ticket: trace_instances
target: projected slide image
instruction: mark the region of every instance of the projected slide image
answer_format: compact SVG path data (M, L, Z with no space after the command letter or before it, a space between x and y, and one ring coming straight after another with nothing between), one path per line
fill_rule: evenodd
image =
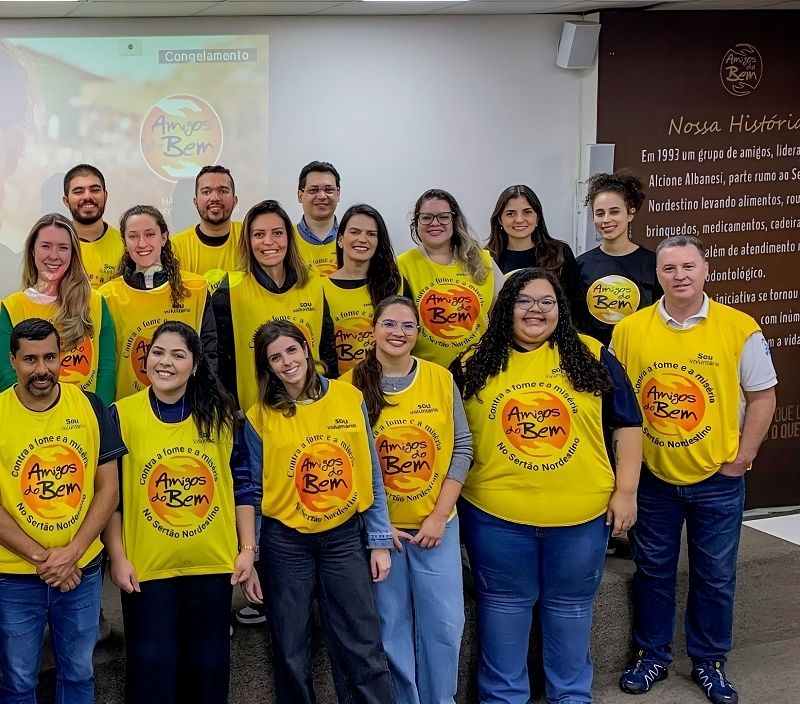
M29 38L0 39L0 186L0 296L19 287L19 251L33 223L45 212L59 211L69 215L62 202L64 173L75 164L87 162L104 172L109 196L104 220L116 226L121 212L137 203L153 204L163 211L173 233L198 221L193 202L195 173L204 165L219 163L230 168L236 181L240 204L235 219L266 193L268 121L268 36L242 36Z

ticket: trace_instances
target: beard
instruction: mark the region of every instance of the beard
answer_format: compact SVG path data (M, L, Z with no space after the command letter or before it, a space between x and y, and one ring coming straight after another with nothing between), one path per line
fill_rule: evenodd
M82 225L92 225L103 219L104 211L105 207L95 203L97 210L97 215L88 216L82 215L80 211L80 206L76 209L70 208L71 215L74 221Z

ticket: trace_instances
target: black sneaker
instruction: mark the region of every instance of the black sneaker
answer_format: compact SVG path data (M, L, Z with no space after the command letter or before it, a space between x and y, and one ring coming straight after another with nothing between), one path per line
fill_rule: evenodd
M668 678L668 670L666 666L654 659L646 656L644 651L640 650L637 655L637 659L623 673L618 684L622 691L632 694L640 694L648 692L655 683Z
M694 664L690 677L703 689L708 699L714 704L738 704L738 692L726 678L723 663L719 661L707 661Z

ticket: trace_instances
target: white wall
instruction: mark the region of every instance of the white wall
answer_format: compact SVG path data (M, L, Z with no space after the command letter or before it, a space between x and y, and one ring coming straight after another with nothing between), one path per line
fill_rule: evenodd
M575 192L583 143L593 135L597 85L586 72L557 69L553 57L565 16L531 16L198 18L151 20L5 20L0 30L5 36L112 36L261 33L270 35L270 147L263 173L244 174L228 163L237 180L264 179L263 196L280 199L292 215L297 214L296 181L299 168L311 159L332 161L342 173L342 211L357 200L371 203L385 215L398 252L409 246L408 215L418 194L429 187L444 187L456 196L481 239L488 235L488 216L501 189L518 182L530 184L540 196L551 233L573 244Z

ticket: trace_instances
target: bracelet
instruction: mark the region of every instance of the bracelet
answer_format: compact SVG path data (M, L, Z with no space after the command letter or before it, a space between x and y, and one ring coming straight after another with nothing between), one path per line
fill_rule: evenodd
M252 552L256 555L260 554L259 553L259 546L257 545L248 545L244 544L246 545L240 545L239 548L239 552L246 550Z

